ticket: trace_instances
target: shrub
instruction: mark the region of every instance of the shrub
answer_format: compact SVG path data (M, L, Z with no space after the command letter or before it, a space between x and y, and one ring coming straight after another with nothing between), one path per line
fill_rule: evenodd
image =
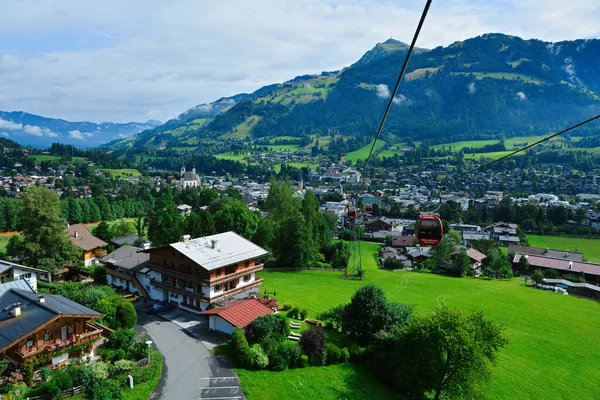
M301 309L303 310L300 310L299 314L300 318L298 319L305 320L308 314L308 311L305 309Z
M132 302L122 300L117 306L115 316L116 322L120 327L125 328L132 328L136 324L137 318L137 314Z
M288 367L288 362L282 355L277 352L276 352L270 356L269 361L269 366L271 370L278 371L283 371L287 369Z
M51 375L51 370L49 367L45 366L44 366L40 368L40 375L43 381L48 381Z
M235 353L237 363L241 366L247 366L251 364L250 349L248 342L242 330L236 327L232 334L232 342Z
M281 311L288 311L292 309L292 305L285 303L287 304L285 304L281 307Z
M342 329L342 324L345 305L339 305L331 309L325 311L317 315L317 319L326 323L328 327L331 327L337 329Z
M288 360L288 366L291 368L299 368L304 366L302 359L303 354L300 346L296 343L289 342L285 341L287 342L282 343L282 351L286 356Z
M250 350L250 354L251 364L253 368L260 370L266 368L269 363L268 357L265 353L262 348L259 344L254 344Z
M107 362L114 360L116 355L114 350L100 347L97 351L98 351L98 355L101 357L102 361Z
M122 360L123 360L126 358L126 354L125 350L121 349L118 349L115 353L115 358L117 361Z
M285 336L289 335L290 329L289 322L283 314L271 314L266 316L258 317L248 326L246 334L251 343L261 343L265 338L274 334L277 334Z
M317 355L322 353L325 346L326 341L326 337L324 332L321 328L317 327L311 327L311 329L303 332L300 341L300 345L305 354L309 356Z
M92 273L92 277L95 283L106 284L106 272L104 266L99 265L99 266L94 267L94 269Z
M23 376L23 381L29 386L31 386L33 379L35 371L34 369L36 361L37 361L35 357L23 361L22 368L21 372Z
M366 350L366 349L362 347L357 344L353 344L349 349L349 354L351 359L354 360L361 360L365 354Z
M302 355L300 361L299 365L298 366L299 368L303 368L307 366L309 361L309 360L308 356L304 355Z
M313 366L322 366L326 364L326 353L327 352L323 351L321 353L309 356L309 364Z
M51 382L56 386L62 391L70 389L74 386L72 378L70 374L65 370L56 370L51 373Z
M288 313L288 317L296 319L300 319L298 318L299 314L299 309L297 307L293 307Z
M119 349L128 350L135 340L136 331L133 329L117 329L111 333L110 339L107 345L109 349L117 350Z
M71 364L67 369L67 371L71 377L73 381L73 386L85 386L89 384L92 379L91 368L90 366L83 366L76 368Z
M341 355L340 361L344 363L348 362L350 359L350 354L348 349L347 348L343 348L342 347L340 357Z
M122 359L117 361L114 364L117 372L123 372L133 370L135 366L135 362L129 360Z
M91 380L95 382L101 381L100 382L104 381L108 378L109 374L108 370L109 368L107 363L101 362L96 362L90 366L90 372Z
M137 360L135 361L142 359L148 355L148 347L144 340L136 340L130 347L127 356L128 359Z
M543 282L544 280L544 275L542 271L538 269L531 274L531 279L537 284L539 284Z
M134 380L134 384L138 384L146 382L152 379L160 376L162 368L162 355L158 351L154 350L151 353L151 361L149 365L145 367L136 368L130 375L132 375Z
M543 272L544 277L546 278L553 279L557 279L560 275L558 271L552 268L548 269L545 269Z
M337 346L336 345L331 343L327 343L326 346L326 360L327 364L335 364L341 361L341 349Z

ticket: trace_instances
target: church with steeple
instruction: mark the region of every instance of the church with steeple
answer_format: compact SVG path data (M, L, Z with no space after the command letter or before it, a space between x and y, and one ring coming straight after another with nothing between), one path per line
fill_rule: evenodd
M197 175L195 167L193 168L191 172L187 171L184 164L181 168L180 185L180 189L184 190L185 188L190 187L201 187L201 178Z

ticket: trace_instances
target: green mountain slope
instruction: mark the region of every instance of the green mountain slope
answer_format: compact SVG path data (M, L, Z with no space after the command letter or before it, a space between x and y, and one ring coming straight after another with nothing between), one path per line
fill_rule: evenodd
M397 143L409 138L437 143L463 140L546 134L600 112L600 40L581 40L551 43L498 34L487 34L478 37L414 54L387 121L382 139L390 143ZM239 140L259 142L271 138L299 139L307 150L314 138L324 138L330 148L349 146L354 150L369 142L376 129L405 56L405 44L394 40L376 46L352 66L337 72L301 76L282 84L268 86L253 93L235 96L189 110L177 119L123 141L111 144L111 148L156 149L167 148L214 153L228 144ZM593 131L591 126L578 132L584 136Z

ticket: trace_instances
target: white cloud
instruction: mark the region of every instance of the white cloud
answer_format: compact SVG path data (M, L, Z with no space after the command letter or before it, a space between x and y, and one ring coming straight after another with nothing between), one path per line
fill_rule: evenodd
M377 96L380 98L388 99L390 96L390 91L387 85L383 84L378 84L376 88L377 90Z
M575 65L571 57L568 57L564 59L564 64L562 68L569 76L569 80L573 83L575 83L576 79Z
M221 97L255 90L264 85L287 80L299 75L339 69L358 60L362 54L392 34L394 38L410 42L423 5L415 1L311 0L298 1L282 0L207 2L188 0L169 2L154 0L106 0L91 7L85 2L23 0L3 3L0 15L0 34L11 46L0 49L0 110L21 110L46 116L71 120L112 121L145 121L152 111L152 118L164 120L198 104L211 102ZM430 48L490 32L499 32L554 42L597 36L600 4L597 0L571 0L568 8L560 0L497 1L489 2L455 0L433 4L417 45Z
M517 92L516 94L519 99L521 100L525 100L527 98L524 92Z
M19 130L23 128L23 125L19 123L15 123L11 121L4 120L0 118L0 129L17 130Z
M74 139L83 140L84 138L84 137L83 133L78 130L71 130L73 131L69 131L69 136Z
M53 137L58 137L59 135L51 130L47 128L43 128L38 126L26 125L22 129L24 133L40 137L44 136Z
M474 82L472 82L467 85L467 89L469 93L470 94L474 94L476 91L476 87Z
M9 137L10 137L9 133L7 132L4 132L0 133L0 135L1 135L8 138Z
M394 99L393 102L394 104L403 105L408 105L412 104L412 101L407 98L403 95L401 94L397 94Z
M123 134L119 134L119 137L122 138L126 138L127 136Z

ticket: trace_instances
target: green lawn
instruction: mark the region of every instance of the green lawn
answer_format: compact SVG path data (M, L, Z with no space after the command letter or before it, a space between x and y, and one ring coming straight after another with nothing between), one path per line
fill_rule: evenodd
M566 251L566 250L583 253L585 261L600 263L600 239L590 239L574 238L555 236L549 236L527 235L530 246L541 248L547 248Z
M344 156L345 160L355 163L358 159L366 160L366 159L373 144L372 142L367 145L355 151L348 153ZM375 147L374 152L382 149L387 146L386 141L378 140Z
M244 162L244 158L248 157L248 155L246 154L234 154L230 152L229 153L225 153L219 154L215 156L217 159L223 159L235 161Z
M457 152L466 147L475 148L479 148L483 147L487 145L492 145L498 143L498 140L472 140L470 141L461 141L435 145L431 146L432 149L439 150L446 148L446 149L450 148L452 151Z
M143 175L136 169L107 169L101 168L101 170L115 177L126 176L132 176L137 177Z
M466 154L464 155L465 159L474 159L487 158L491 159L496 160L507 155L511 153L513 151L498 151L498 152L476 153L472 153ZM517 153L515 156L525 154L523 153Z
M35 163L40 163L43 161L60 161L60 157L58 156L46 155L31 155L30 158L33 158ZM80 162L87 161L87 158L83 157L72 157L72 161L75 162Z
M10 239L13 235L0 235L0 251L3 252L6 250L6 247Z
M280 304L288 303L308 309L311 318L321 311L348 301L357 288L368 283L376 283L385 290L390 300L416 304L416 313L426 313L440 305L446 305L464 310L481 309L494 320L507 326L505 334L511 343L500 353L493 380L484 388L489 399L595 399L600 391L600 347L597 342L600 328L600 315L597 302L569 296L563 296L526 287L521 280L493 281L449 277L419 272L395 272L378 270L374 255L380 245L364 242L362 250L366 281L345 281L340 273L320 271L280 272L263 272L259 275L264 278L263 290L276 290ZM395 398L389 393L382 393L383 386L362 369L351 364L326 367L291 370L282 373L239 370L242 385L249 399L268 399L291 398L298 399L381 398Z
M293 162L291 163L286 163L288 166L293 167L300 169L306 167L311 170L315 170L318 166L318 164L314 163L308 163L310 162L303 163L297 162ZM280 172L281 168L281 164L276 164L274 167L275 172Z

